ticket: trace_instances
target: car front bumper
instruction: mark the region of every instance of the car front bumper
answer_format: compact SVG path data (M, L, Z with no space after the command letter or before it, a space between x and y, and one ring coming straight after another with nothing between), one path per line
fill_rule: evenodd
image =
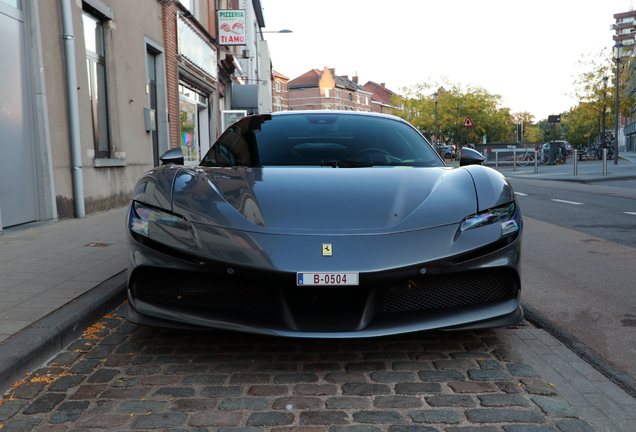
M511 325L523 320L523 312L519 304L521 288L518 270L521 237L520 233L486 244L470 239L433 250L422 245L440 243L440 238L451 240L456 227L449 226L414 232L371 237L358 235L350 242L318 236L282 236L241 238L242 250L223 249L214 257L184 253L135 236L130 237L131 262L128 289L129 305L128 320L139 324L183 328L214 328L289 337L332 338L370 337L434 329L460 330ZM323 271L360 270L360 285L355 287L300 287L296 285L296 271ZM350 260L330 261L328 257L303 266L303 245L325 242L339 242L339 248ZM240 235L227 231L220 237L235 238ZM394 244L393 253L386 254L389 244ZM361 252L382 249L385 253ZM268 248L268 241L276 246Z

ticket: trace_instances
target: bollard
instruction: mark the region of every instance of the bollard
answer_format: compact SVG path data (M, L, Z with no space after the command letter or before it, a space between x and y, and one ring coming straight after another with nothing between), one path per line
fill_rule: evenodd
M537 173L538 173L538 153L535 149L534 156L534 172Z
M513 171L516 171L516 165L517 167L516 160L517 162L516 154L516 150L513 150Z
M604 147L602 155L603 167L603 176L606 176L607 174L607 149L605 148Z
M495 152L495 169L498 170L498 165L499 161L498 160L498 152Z
M578 152L575 148L573 151L574 163L574 175L578 175Z

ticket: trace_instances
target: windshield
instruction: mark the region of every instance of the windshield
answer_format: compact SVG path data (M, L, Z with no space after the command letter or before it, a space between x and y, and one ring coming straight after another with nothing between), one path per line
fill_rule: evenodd
M228 128L214 144L201 162L202 166L327 166L345 168L380 166L445 166L438 155L416 130L400 121L380 117L333 113L276 115L261 115L246 117Z

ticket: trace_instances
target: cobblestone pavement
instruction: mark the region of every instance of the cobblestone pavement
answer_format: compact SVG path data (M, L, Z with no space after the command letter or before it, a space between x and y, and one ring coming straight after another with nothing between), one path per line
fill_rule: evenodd
M561 397L492 330L450 333L436 332L419 333L375 339L339 340L288 339L226 332L193 332L139 327L126 321L123 305L88 329L86 333L42 368L32 373L3 396L0 412L2 431L166 430L251 431L413 432L417 431L476 432L505 432L594 431Z

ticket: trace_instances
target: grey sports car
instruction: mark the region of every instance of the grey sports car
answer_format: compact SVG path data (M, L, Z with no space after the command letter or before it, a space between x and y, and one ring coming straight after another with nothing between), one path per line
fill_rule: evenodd
M130 254L127 319L138 324L184 328L216 328L282 336L328 338L368 337L432 329L473 329L509 325L521 322L519 267L522 221L511 185L501 173L481 165L483 158L475 150L463 149L461 167L448 167L426 140L406 121L387 115L334 111L294 111L245 117L227 129L197 166L184 166L181 148L172 149L162 157L163 165L143 174L132 195L127 221Z

